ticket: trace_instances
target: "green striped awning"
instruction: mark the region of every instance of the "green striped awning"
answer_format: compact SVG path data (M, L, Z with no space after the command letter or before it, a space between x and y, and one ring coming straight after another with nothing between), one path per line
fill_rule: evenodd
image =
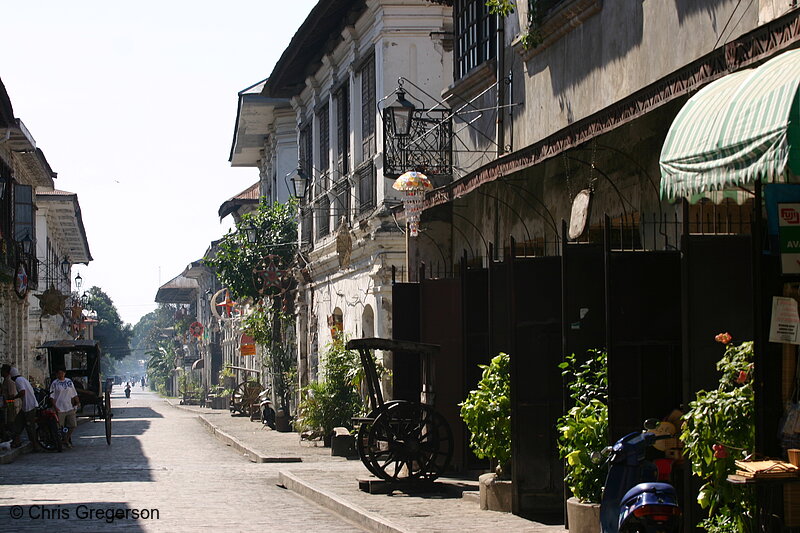
M705 196L717 200L735 195L756 181L769 182L799 181L790 176L787 167L795 174L800 174L800 138L798 96L800 84L800 49L784 53L756 68L732 73L704 87L685 104L671 125L660 157L661 177L660 197L672 200L685 196L693 201Z

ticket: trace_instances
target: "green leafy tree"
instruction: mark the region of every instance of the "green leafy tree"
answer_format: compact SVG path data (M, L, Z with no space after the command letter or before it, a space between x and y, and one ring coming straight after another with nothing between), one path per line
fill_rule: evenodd
M565 361L559 365L566 380L573 406L558 421L558 446L560 457L566 461L565 470L565 482L574 496L582 502L599 503L607 471L605 461L597 463L592 461L591 454L604 448L608 442L608 402L607 353L602 350L588 350L586 358L581 362L574 354L567 356Z
M276 267L285 269L293 262L297 246L297 202L293 200L287 203L277 203L269 204L262 201L255 212L243 215L237 225L237 231L228 233L220 242L215 255L204 259L205 264L215 271L222 284L228 288L234 298L249 297L257 301L264 296L259 290L258 284L254 278L254 270L261 268L265 257L272 255L280 258L281 267L275 260ZM245 228L255 228L258 239L253 243L249 242ZM273 289L270 293L275 295L280 289Z
M150 386L162 393L167 393L167 385L175 367L176 357L176 352L173 343L167 340L162 340L157 347L149 351L147 354L149 358L146 365L146 370Z
M717 335L718 341L726 345L725 353L717 365L717 370L721 372L718 389L698 392L695 400L689 404L689 410L683 417L685 421L681 438L694 475L699 477L704 483L698 492L698 503L709 512L709 518L699 525L705 529L716 533L746 531L748 517L752 515L754 503L750 492L736 487L726 481L727 476L736 472L735 460L742 459L754 449L755 437L754 410L754 392L751 378L753 367L753 342L745 342L737 346L730 343L730 334Z
M461 416L470 432L470 446L478 458L491 458L502 466L511 460L511 443L510 358L507 353L500 353L492 359L489 365L479 365L483 370L477 389L471 391L465 401L461 403Z
M87 308L97 313L98 322L94 328L94 338L99 341L104 352L111 358L117 360L122 360L130 354L130 342L132 334L131 325L123 323L110 297L99 287L94 286L87 291L88 297L88 303Z

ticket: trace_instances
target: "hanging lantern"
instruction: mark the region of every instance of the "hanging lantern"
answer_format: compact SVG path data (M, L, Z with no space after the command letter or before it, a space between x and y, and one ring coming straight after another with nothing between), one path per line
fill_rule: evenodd
M398 177L394 183L393 188L404 193L402 201L406 215L407 224L410 232L410 236L415 237L418 235L418 226L423 208L424 192L433 188L429 179L422 172L410 171Z

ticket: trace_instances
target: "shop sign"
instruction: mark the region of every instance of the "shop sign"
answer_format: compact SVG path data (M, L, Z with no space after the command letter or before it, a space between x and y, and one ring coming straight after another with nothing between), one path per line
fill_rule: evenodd
M779 203L778 208L779 235L782 271L783 274L800 274L800 203Z
M242 334L240 337L240 354L243 356L252 356L256 355L256 349L255 340L250 336L246 334Z
M784 297L773 297L771 320L770 324L769 341L771 342L791 344L800 344L800 316L798 316L798 307L797 302L794 298Z

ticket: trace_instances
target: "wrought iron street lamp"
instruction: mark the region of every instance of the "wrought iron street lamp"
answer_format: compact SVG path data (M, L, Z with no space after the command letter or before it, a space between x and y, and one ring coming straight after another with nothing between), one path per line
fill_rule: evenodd
M394 135L399 137L408 136L410 133L413 113L416 109L413 103L407 100L405 90L401 86L396 90L395 97L395 101L386 107L388 111L390 122Z
M63 276L66 277L69 275L70 271L71 264L70 263L67 256L65 256L61 263L61 271Z
M302 199L305 196L308 184L308 179L300 163L297 168L288 174L288 178L292 185L293 192L293 196L298 199Z
M83 280L79 273L76 276L74 281L76 289L76 293L78 290L79 292L82 285Z
M23 253L27 255L31 255L33 248L33 240L29 232L19 241L22 247Z
M251 244L255 244L258 240L258 228L251 223L248 223L248 225L242 228L245 233L247 240Z

